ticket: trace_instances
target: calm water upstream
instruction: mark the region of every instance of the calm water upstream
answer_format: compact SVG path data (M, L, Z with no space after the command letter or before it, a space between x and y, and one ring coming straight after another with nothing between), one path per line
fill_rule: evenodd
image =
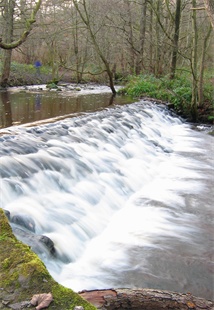
M202 131L195 130L178 118L171 115L165 107L145 101L130 104L107 107L103 110L87 113L36 126L14 126L0 129L0 184L1 188L0 205L3 209L10 211L11 225L19 238L29 244L39 236L44 235L53 240L56 252L53 256L48 249L35 246L35 250L44 262L52 276L60 283L75 290L120 287L143 287L164 289L193 294L213 300L214 282L213 271L213 207L214 203L213 154L213 137Z
M45 85L37 86L15 87L7 89L9 91L0 91L0 128L40 121L49 122L51 118L56 120L65 118L69 116L80 114L105 108L112 105L124 104L129 102L133 102L133 100L124 96L118 96L113 98L109 87L105 86L87 85L79 85L69 84L65 87L59 88L59 91L55 90L48 90Z

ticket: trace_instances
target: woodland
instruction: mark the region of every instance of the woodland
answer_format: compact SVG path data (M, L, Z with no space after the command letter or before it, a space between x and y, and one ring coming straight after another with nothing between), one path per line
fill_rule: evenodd
M43 68L48 67L51 72L51 82L57 82L65 76L78 83L85 81L92 81L109 84L113 94L116 94L115 82L123 83L133 81L137 82L137 88L132 95L143 95L169 100L173 97L176 98L175 102L183 110L188 107L193 119L197 120L199 108L204 109L209 108L209 119L213 121L214 117L210 111L213 106L213 99L214 25L214 4L212 0L94 0L34 0L1 0L0 5L0 67L1 73L0 84L3 88L10 85L10 75L12 68L18 64L32 66L38 59L42 64ZM160 93L158 97L149 83L155 84L162 89L167 89L167 95ZM148 82L148 76L154 78ZM164 83L159 84L164 78Z
M33 73L36 84L41 82L36 73L34 65L37 60L42 64L40 74L50 76L49 83L56 84L62 80L78 83L93 82L109 85L113 94L116 95L115 84L125 85L123 92L137 97L144 96L173 103L176 110L191 114L191 120L198 121L200 113L206 113L206 120L213 123L214 89L214 0L208 0L18 0L0 0L0 89L5 89L9 86L24 84ZM57 284L51 277L43 265L27 246L20 243L13 235L4 213L0 209L0 252L2 256L0 271L1 284L0 297L1 301L0 308L7 309L10 302L21 302L27 298L26 293L38 294L38 289L53 293L54 303L49 309L73 309L78 304L77 310L83 305L87 309L143 309L213 309L213 302L200 299L189 294L172 294L155 291L130 291L118 290L83 292L77 295ZM14 84L11 79L15 71L17 76L21 76L24 70L26 80L17 78ZM13 258L17 258L16 264Z

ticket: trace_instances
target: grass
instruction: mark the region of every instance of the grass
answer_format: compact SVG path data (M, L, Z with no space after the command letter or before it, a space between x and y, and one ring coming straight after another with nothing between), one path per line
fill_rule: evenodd
M186 73L182 73L173 80L168 77L169 76L158 78L152 75L129 76L126 86L119 92L136 97L147 97L156 99L172 104L176 112L180 114L185 117L189 118L190 116L192 93L191 76ZM208 122L213 121L213 117L212 112L214 105L214 96L213 85L208 76L204 85L204 103L202 108L204 113L205 108L207 113L205 122L206 121Z
M11 66L10 75L8 83L9 86L31 85L46 83L51 79L51 68L46 66L42 66L40 70L40 76L37 75L33 64L21 64L16 62L12 62ZM2 64L0 60L0 73L2 69Z

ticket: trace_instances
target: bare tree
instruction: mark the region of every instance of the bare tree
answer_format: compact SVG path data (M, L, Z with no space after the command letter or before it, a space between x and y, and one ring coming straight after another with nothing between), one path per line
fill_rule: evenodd
M32 29L33 25L36 21L36 15L39 9L42 2L42 0L38 0L38 1L35 5L30 16L30 18L27 18L25 24L25 28L22 33L17 40L13 41L11 36L10 41L12 42L6 42L8 41L8 37L4 38L0 38L0 48L5 49L13 49L19 46L26 40ZM12 0L7 0L9 1L5 1L5 5L4 8L6 13L5 26L9 28L10 28L10 33L13 32L14 20L13 21L14 15L14 10L16 1Z
M36 20L35 19L37 13L40 7L42 0L38 0L35 6L32 10L30 17L26 19L25 23L25 27L23 31L17 40L13 40L14 32L14 24L15 12L16 0L5 0L3 3L3 38L0 38L0 48L5 49L4 53L2 73L0 81L0 86L5 87L7 86L8 78L9 80L11 62L12 52L13 49L21 45L27 38Z
M87 7L86 2L85 0L79 1L73 0L74 5L78 12L83 22L86 26L89 32L89 34L95 49L99 57L103 63L104 65L109 78L110 87L113 94L116 94L116 91L114 85L113 73L110 67L110 65L101 48L96 37L96 33L94 32L91 24L89 15ZM81 9L80 7L81 5Z
M13 18L14 14L15 2L14 0L9 0L6 6L5 5L4 16L5 26L3 29L4 32L3 32L7 46L11 44L12 40L13 32ZM2 74L0 82L0 84L2 87L6 87L10 72L11 59L12 55L12 49L6 50L8 49L5 49L3 55L3 61ZM0 43L1 45L1 41Z

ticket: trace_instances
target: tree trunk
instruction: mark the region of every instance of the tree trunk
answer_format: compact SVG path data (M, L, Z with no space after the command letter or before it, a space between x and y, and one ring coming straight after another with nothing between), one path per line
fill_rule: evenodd
M0 85L1 87L6 88L8 86L8 82L10 74L11 60L12 54L12 50L5 50L4 52L3 61L2 72L1 76Z
M29 19L26 20L25 24L25 28L20 36L17 41L12 41L12 36L10 41L8 44L7 40L3 40L6 38L0 38L0 48L7 49L13 49L19 46L24 42L25 42L32 29L33 25L34 24L36 20L35 19L37 13L41 5L42 1L43 0L38 0L38 2L36 2ZM13 11L15 6L16 1L14 0L9 0L9 4L8 5L11 9L14 4ZM12 15L11 16L12 18Z
M14 14L15 2L14 0L11 0L6 4L5 9L4 30L4 36L5 40L9 45L12 41L13 33L13 18ZM11 60L12 54L12 50L4 50L3 61L2 71L0 83L0 86L5 88L7 85L10 73Z
M214 1L212 0L204 0L204 4L209 17L213 28L214 30Z
M198 117L198 113L197 109L198 103L198 87L197 78L198 80L197 65L198 55L197 51L198 35L197 27L196 14L196 9L195 11L196 5L196 0L192 0L192 9L193 7L192 14L192 29L193 33L192 52L191 62L192 76L192 91L191 110L191 114L193 121L197 121Z
M85 291L79 292L80 296L82 297L99 309L106 310L126 310L165 310L169 309L178 310L187 310L191 309L198 310L212 310L214 305L212 301L205 300L205 299L193 296L189 292L188 294L184 294L167 291L163 291L151 289L107 289L105 290L101 290Z
M10 73L11 62L12 54L12 49L13 49L21 45L26 39L30 32L32 28L32 26L35 21L35 17L40 7L41 3L42 0L38 0L31 14L30 18L26 20L25 27L25 29L20 37L17 41L13 41L14 27L14 14L16 2L15 0L8 0L10 1L5 1L5 5L3 7L4 25L3 34L3 38L4 39L0 38L0 48L4 49L4 53L2 71L0 81L0 86L5 88L7 86Z
M170 77L172 80L175 76L176 67L177 61L178 48L179 36L180 20L181 16L181 0L176 0L176 4L175 21L175 29L173 43L172 61L171 62L171 73Z
M131 74L134 74L135 72L135 52L134 47L133 30L133 25L132 18L131 5L129 0L125 0L126 8L127 6L128 22L128 35L129 53L129 62L130 66Z
M85 15L86 16L84 16L79 7L79 5L77 1L75 0L73 0L73 3L80 16L82 20L86 26L88 30L93 44L96 51L98 55L102 61L104 65L109 78L109 85L113 94L116 95L116 91L114 85L113 73L112 72L110 68L110 65L108 61L105 57L99 45L95 35L92 29L88 13L85 0L83 0L83 3L82 3Z
M141 9L140 26L140 46L139 53L136 66L136 74L139 75L143 68L143 62L144 48L145 42L146 26L146 22L147 4L147 0L142 0L141 5Z
M202 49L201 62L199 75L198 90L198 103L200 105L198 106L203 105L204 97L203 99L204 85L204 78L205 60L205 56L207 45L208 40L210 36L212 28L210 24L210 27L207 34L204 39L203 46L202 44Z
M155 4L156 8L155 7L156 11L155 30L155 62L154 67L155 65L154 73L156 77L159 77L161 74L161 48L160 31L160 27L158 19L160 15L161 10L160 5L160 0L157 0Z
M76 82L79 83L81 82L82 77L80 71L80 65L79 48L79 43L78 28L77 11L76 9L75 12L75 25L73 31L73 37L74 51L76 67Z
M151 6L150 7L149 13L150 11L149 20L149 32L150 36L149 47L149 69L150 73L154 73L154 69L153 56L153 19L154 21L153 14L153 10Z

